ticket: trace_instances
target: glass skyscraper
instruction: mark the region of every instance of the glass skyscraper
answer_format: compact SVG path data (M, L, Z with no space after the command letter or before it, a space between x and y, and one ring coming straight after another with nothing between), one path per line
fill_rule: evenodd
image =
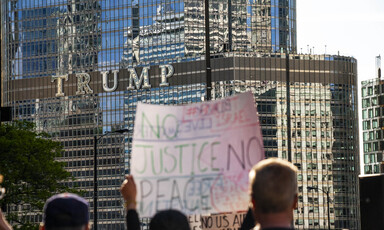
M125 134L111 134L100 139L98 151L98 182L99 186L98 223L100 229L124 229L124 214L118 189L125 173L130 172L130 153L136 106L138 102L169 105L193 103L203 101L207 96L206 86L204 0L54 0L6 0L1 2L2 54L2 106L13 106L13 119L29 120L36 123L38 129L50 133L53 139L61 142L66 150L59 161L66 162L66 168L78 180L67 184L86 191L85 195L93 207L93 138L106 132L126 128L130 131ZM210 46L212 62L212 100L251 90L254 95L262 127L266 157L278 157L292 161L299 169L299 208L295 213L295 229L323 229L328 226L326 196L319 190L307 190L308 185L331 192L330 215L332 229L359 229L359 215L357 181L359 170L357 110L357 82L356 59L332 55L309 55L297 54L296 35L296 0L211 0L209 5L210 25ZM39 216L32 214L27 218L40 222Z
M383 113L384 115L384 109L381 107L384 103L384 82L381 76L381 58L379 55L376 59L376 72L377 74L375 79L368 80L361 82L362 108L362 118L363 150L364 174L371 174L384 173L384 169L383 148L384 150L383 133L382 128L384 124Z

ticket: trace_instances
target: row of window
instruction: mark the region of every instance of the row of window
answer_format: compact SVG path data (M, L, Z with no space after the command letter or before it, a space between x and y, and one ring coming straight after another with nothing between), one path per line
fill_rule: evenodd
M355 180L350 176L354 176L352 175L306 175L306 177L304 176L302 174L298 174L298 181L326 181L343 182L350 182L350 183ZM306 178L306 180L304 179Z
M384 127L384 118L380 118L378 121L377 119L367 120L363 121L363 130L365 130L376 129L380 127Z
M384 172L384 167L379 164L374 164L376 165L365 165L364 168L364 173L367 174L371 174Z
M374 141L376 142L364 143L363 146L364 153L374 152L377 151L384 150L384 142L382 141ZM369 132L369 139L367 140L371 140L371 136L373 141L373 137L370 135L374 132ZM362 138L366 139L367 137L366 133L364 133L363 135L364 137ZM376 132L376 134L382 133L381 132L381 131ZM378 139L381 140L381 138ZM378 137L377 135L376 137Z
M365 86L364 85L361 89L362 95L363 98L367 96L371 96L381 94L379 93L384 93L384 84L380 84L378 83L382 83L375 80L371 82L371 84L375 84L377 85L367 86L369 87Z
M379 108L363 109L362 112L362 118L365 119L369 118L378 117L380 116L380 110L382 115L383 113L384 115L384 106L383 108Z
M307 160L318 159L318 153L306 152L308 153L296 152L294 154L294 158L295 160ZM323 160L330 160L331 158L331 154L329 153L319 153L319 154ZM306 156L306 158L304 159L303 156Z
M308 225L313 226L319 226L320 224L320 220L316 219L309 219L305 221L309 222L308 223ZM295 225L299 225L299 229L300 227L300 225L304 225L304 219L296 219L295 221ZM334 226L335 225L334 220L335 219L331 219L331 226ZM323 222L323 226L327 226L325 225L329 224L324 221L321 222Z
M110 176L121 175L121 172L124 170L118 169L111 168L107 169L101 169L97 170L100 177L105 176ZM83 177L92 177L93 175L93 170L82 170L80 171L73 171L71 172L72 176L80 178Z
M102 189L104 190L99 189L98 192L99 199L101 200L104 198L109 198L114 197L121 198L121 194L119 190L119 187L121 186L115 186L113 189L109 188L107 189L109 190ZM83 197L88 198L93 198L94 194L93 189L92 187L92 191L86 191L83 193ZM65 181L64 186L72 188L73 186L73 182L66 182ZM93 203L91 200L90 205L92 207L93 207ZM120 184L122 183L121 181Z
M98 181L98 185L101 186L117 186L121 185L122 181L122 179L99 179ZM93 184L93 180L91 181L81 181L67 182L67 186L78 188L83 188L92 187L94 183Z
M376 131L363 132L363 140L364 142L368 141L381 140L383 135L382 136L383 131L381 130L374 130Z
M298 128L318 128L316 127L321 128L329 128L330 124L330 122L305 122L305 123L305 126L302 125L303 122L304 124L304 122L299 121L297 122L293 122L293 127ZM340 125L338 122L337 125Z
M377 161L376 154L374 153L370 153L372 154L364 154L364 163L367 164L374 163L378 163ZM377 153L380 154L382 153Z
M328 116L330 115L330 111L328 111L320 110L320 113L319 113L315 110L305 110L305 116L320 116L318 115L324 116ZM301 111L302 110L293 110L292 113L293 116L302 116Z
M329 131L324 131L314 130L310 131L294 130L292 133L291 137L319 137L323 138L328 137L326 138L331 138L331 132ZM309 122L306 122L306 128L308 123L308 128L310 123ZM286 135L281 135L284 136ZM321 135L318 135L319 134Z
M74 159L71 161L66 162L66 166L67 168L76 167L86 167L93 166L93 160L82 160L78 161ZM98 160L98 164L100 167L104 165L109 166L116 165L120 164L120 157L118 156L117 158L99 159Z
M381 95L377 97L368 98L364 98L362 101L362 108L366 108L379 105L383 105L384 103L384 95Z
M316 163L307 163L307 165L306 169L309 170L317 170L318 168L318 164ZM332 164L320 164L322 165L321 169L324 170L332 170ZM302 170L302 164L300 163L294 163L295 166L300 170ZM320 167L319 168L320 170Z
M304 147L309 148L318 148L316 147L321 146L321 149L331 149L331 142L323 142L315 141L311 142L307 141L306 142L302 141L299 141L294 143L294 147L299 148L306 146ZM305 142L305 146L304 144Z
M333 179L332 175L308 175L306 176L306 180L305 179L302 174L298 174L298 181L327 181L332 181Z

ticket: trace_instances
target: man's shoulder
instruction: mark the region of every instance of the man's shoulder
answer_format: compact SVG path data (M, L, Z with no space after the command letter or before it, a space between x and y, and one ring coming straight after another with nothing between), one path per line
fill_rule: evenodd
M264 230L295 230L292 228L263 228L265 229L261 229Z
M259 224L255 226L252 230L296 230L293 228L277 227L261 228Z
M292 228L267 228L265 229L261 229L264 230L295 230Z

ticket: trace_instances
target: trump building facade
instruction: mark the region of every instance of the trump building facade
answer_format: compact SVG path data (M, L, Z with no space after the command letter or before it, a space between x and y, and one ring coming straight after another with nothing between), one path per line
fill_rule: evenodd
M59 161L66 162L66 169L78 180L66 184L86 190L85 196L93 206L94 165L93 154L94 135L99 137L106 132L128 128L127 134L112 133L100 139L98 150L98 225L100 229L124 229L124 214L118 189L125 174L130 172L130 154L136 106L138 102L169 105L176 105L200 102L206 100L208 91L212 100L247 91L253 92L262 128L266 157L279 157L293 162L299 169L299 206L295 213L295 229L326 229L329 223L332 229L359 229L358 182L359 167L357 109L357 66L355 58L332 55L296 54L296 0L247 0L209 1L210 28L211 80L212 89L207 91L205 44L204 1L192 0L127 0L52 0L48 1L30 0L7 0L1 2L2 49L2 106L12 106L13 119L29 120L35 123L38 130L48 132L53 139L61 142L65 151ZM327 197L322 191L330 193L330 224L328 220ZM41 221L40 215L27 216L34 222ZM13 207L14 211L21 207Z

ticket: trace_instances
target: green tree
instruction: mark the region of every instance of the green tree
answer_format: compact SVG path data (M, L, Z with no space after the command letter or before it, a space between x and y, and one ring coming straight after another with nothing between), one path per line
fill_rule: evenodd
M25 216L29 213L36 213L36 216L41 215L46 199L55 194L66 191L73 192L78 192L74 190L66 187L61 183L64 181L73 180L72 175L63 168L65 163L56 161L55 158L62 156L62 148L60 143L48 139L49 136L45 133L36 133L34 124L29 122L24 122L16 121L11 124L0 124L0 174L4 175L4 180L1 186L6 188L6 196L0 202L0 206L4 212L8 214L7 219L15 224L14 229L38 229L38 224L29 221Z

